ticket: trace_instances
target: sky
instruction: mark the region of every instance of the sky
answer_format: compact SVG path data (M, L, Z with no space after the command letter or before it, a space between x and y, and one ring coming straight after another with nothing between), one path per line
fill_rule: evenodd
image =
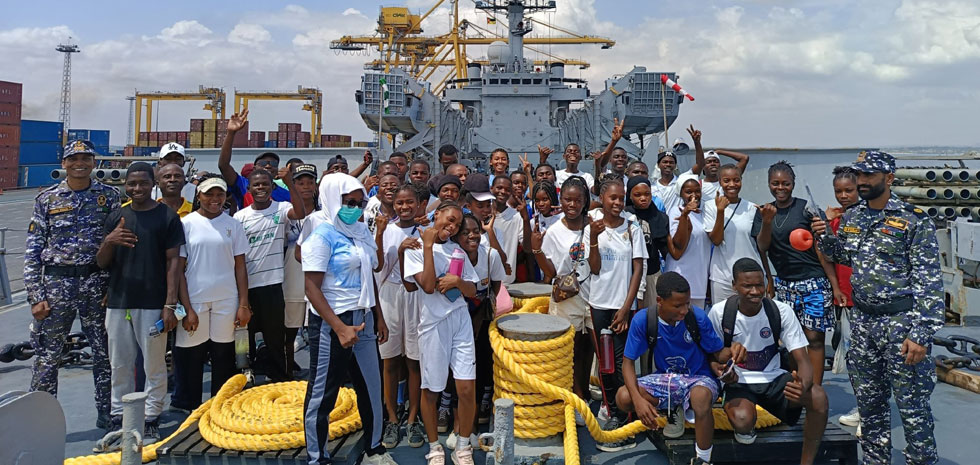
M552 53L593 63L587 70L568 70L567 75L589 79L594 94L602 89L604 78L628 72L636 64L651 71L677 71L680 84L697 99L684 104L670 134L673 140L691 123L702 130L708 147L754 147L979 146L980 2L973 0L867 0L729 1L557 0L558 10L535 16L579 33L609 37L618 43L608 51L595 46L552 46ZM373 35L381 2L371 0L287 2L248 0L142 2L35 0L0 14L0 80L24 82L23 119L57 120L63 58L53 47L72 36L83 51L72 58L72 127L112 130L111 144L124 145L129 111L126 97L135 91L190 91L202 84L226 88L231 110L233 90L291 90L300 85L320 88L324 93L324 133L352 134L357 141L372 138L358 115L353 95L359 85L364 63L377 55L344 55L327 48L330 40L346 35ZM309 113L301 110L299 102L256 102L251 104L251 130L274 130L277 122L300 122L309 131ZM166 131L188 130L188 119L210 117L199 102L165 102L160 107L155 130ZM428 35L442 33L449 23L449 10L442 6L422 25ZM487 15L472 8L473 0L460 0L461 15L485 27ZM435 0L407 0L402 4L423 13ZM484 56L485 51L470 47L471 56Z

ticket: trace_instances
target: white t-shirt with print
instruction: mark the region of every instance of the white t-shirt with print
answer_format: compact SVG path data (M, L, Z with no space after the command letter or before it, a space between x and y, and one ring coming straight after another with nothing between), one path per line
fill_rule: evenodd
M539 213L536 213L530 220L530 224L532 231L536 228L540 229L541 232L545 232L553 225L561 220L565 213L560 213L549 216L545 216Z
M523 238L524 232L523 218L519 212L509 206L502 212L497 213L494 222L494 230L498 241L506 257L507 262L511 270L511 274L507 275L504 284L511 284L515 281L516 267L517 249Z
M590 232L590 227L587 222L583 231L572 231L561 220L551 226L543 237L541 251L546 258L550 260L556 271L556 276L571 273L573 269L577 270L580 284L580 290L579 295L584 299L588 299L590 285L591 273L588 263ZM565 302L557 302L559 306Z
M288 202L279 202L273 201L270 206L262 210L257 210L253 208L255 204L240 210L234 215L235 219L242 223L249 245L249 250L246 255L246 263L250 289L263 286L282 283L284 276L284 251L287 225L290 221L287 216L293 206Z
M383 243L384 265L380 273L376 274L379 284L385 280L395 284L402 284L401 278L400 261L398 250L404 240L410 237L420 238L421 227L413 226L406 228L402 228L395 224L391 224L386 227L383 237Z
M732 342L738 342L746 348L747 354L745 362L740 366L734 368L739 376L739 383L751 384L770 383L786 371L780 368L779 346L775 340L765 310L761 308L756 315L749 317L737 311L733 333ZM774 301L780 313L781 323L781 341L788 351L806 347L808 343L795 313L786 303ZM712 306L708 316L718 336L724 340L722 321L726 302L722 301Z
M591 276L590 291L587 302L594 308L619 310L624 304L633 270L632 259L637 258L647 259L648 255L643 233L638 223L634 221L624 219L623 223L615 229L607 227L598 237L598 246L601 257L601 265L600 272ZM602 210L593 210L589 215L594 220L602 218Z
M180 247L179 254L188 260L184 271L190 300L194 302L212 302L238 297L235 275L235 257L240 255L245 256L249 249L248 242L240 222L223 213L213 219L209 219L196 212L192 212L181 219L185 236L185 244Z
M757 263L762 264L755 239L751 235L752 226L757 208L755 204L743 198L735 204L729 204L723 212L725 216L722 225L729 223L725 229L723 242L715 248L711 256L709 280L721 283L730 283L732 279L732 269L735 262L742 258L748 257L754 259ZM710 234L714 226L718 212L714 200L703 200L703 230Z
M332 310L338 315L350 310L361 308L358 304L362 285L373 286L373 282L363 283L361 277L361 262L359 258L360 248L353 240L339 232L330 224L323 221L314 228L310 228L311 224L304 226L304 235L308 227L312 230L303 241L301 256L303 272L324 272L321 290ZM369 306L374 307L374 293L371 292Z
M679 273L689 282L692 299L702 299L706 297L711 249L711 242L704 230L702 213L691 213L687 214L691 224L690 238L681 259L675 260L669 253L666 259L665 271L673 271ZM670 211L669 217L670 237L675 236L678 230L680 216L682 208L679 206Z
M466 299L461 296L453 302L437 289L431 294L426 293L420 286L420 312L419 333L435 326L439 322L446 318L454 310L467 310ZM453 241L447 241L441 244L437 243L433 244L432 250L434 271L437 279L448 273L451 258L455 249L463 249ZM404 256L404 265L405 281L418 284L415 276L423 271L424 263L424 248L406 250ZM474 268L468 259L464 259L463 272L461 278L465 281L476 283L479 278Z
M491 281L498 281L502 282L506 277L506 275L502 260L497 250L481 244L478 250L478 258L477 263L473 266L478 278L476 286L478 292L485 290L489 285Z

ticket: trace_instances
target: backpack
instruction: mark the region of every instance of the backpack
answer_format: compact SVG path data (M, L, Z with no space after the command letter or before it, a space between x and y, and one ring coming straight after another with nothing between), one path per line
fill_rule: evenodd
M790 371L791 363L788 353L781 345L781 314L773 301L767 297L763 297L763 310L767 317L774 341L779 348L780 366L785 370ZM730 347L732 342L736 317L738 312L738 296L734 296L727 299L725 305L722 318L723 347Z
M657 342L659 327L656 303L652 308L647 308L647 342L649 351L652 355ZM684 323L687 330L691 336L694 343L700 348L701 346L701 340L700 329L692 308L687 313L684 318ZM706 352L702 347L702 351Z

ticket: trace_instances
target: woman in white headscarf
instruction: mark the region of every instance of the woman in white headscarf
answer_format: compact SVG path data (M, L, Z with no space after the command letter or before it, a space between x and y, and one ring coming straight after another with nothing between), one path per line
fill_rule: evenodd
M708 280L708 269L712 244L704 229L701 208L702 187L696 175L683 173L676 182L677 196L680 200L678 205L668 211L670 238L668 242L669 254L666 258L665 270L677 272L687 279L691 287L691 304L703 309L706 296Z
M376 244L366 225L359 221L367 202L367 194L361 183L347 174L333 173L324 177L320 183L319 197L324 209L312 215L304 230L310 231L302 241L302 265L305 276L306 295L312 307L308 328L310 343L310 376L305 401L304 416L307 450L311 463L329 463L328 437L330 413L334 408L339 388L349 381L353 384L365 435L370 441L364 464L395 464L381 444L382 422L382 397L377 344L386 341L388 332L376 298L377 292L372 271L376 265Z

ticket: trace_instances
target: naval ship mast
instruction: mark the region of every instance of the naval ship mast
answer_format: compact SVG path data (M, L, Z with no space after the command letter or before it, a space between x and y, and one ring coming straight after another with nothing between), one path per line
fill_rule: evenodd
M376 37L346 37L330 42L331 49L346 51L378 50L383 58L369 63L355 96L362 119L371 130L379 131L379 117L383 111L381 132L392 135L395 149L434 161L439 146L453 143L474 169L485 168L487 155L499 146L511 153L536 152L538 145L560 148L573 141L587 152L602 150L609 142L615 117L624 122L624 137L619 143L632 157L643 158L642 136L660 133L676 119L683 96L661 83L661 74L675 81L679 79L673 72L651 72L639 65L623 75L606 79L603 90L593 96L584 80L565 76L565 65L589 66L546 53L549 59L536 61L525 59L524 48L543 54L530 46L541 44L599 44L604 50L615 45L614 41L602 37L578 35L536 19L531 14L557 8L554 0L500 0L476 1L474 7L487 13L489 22L505 22L507 36L499 36L468 21L459 19L458 2L451 2L452 24L451 32L437 36L422 36L422 23L444 0L438 2L423 15L412 15L407 8L382 8ZM547 26L565 35L558 37L538 37L531 35L534 25ZM485 60L468 57L467 46L486 46ZM432 83L439 67L449 68L440 81ZM387 108L380 86L383 78L388 90Z

